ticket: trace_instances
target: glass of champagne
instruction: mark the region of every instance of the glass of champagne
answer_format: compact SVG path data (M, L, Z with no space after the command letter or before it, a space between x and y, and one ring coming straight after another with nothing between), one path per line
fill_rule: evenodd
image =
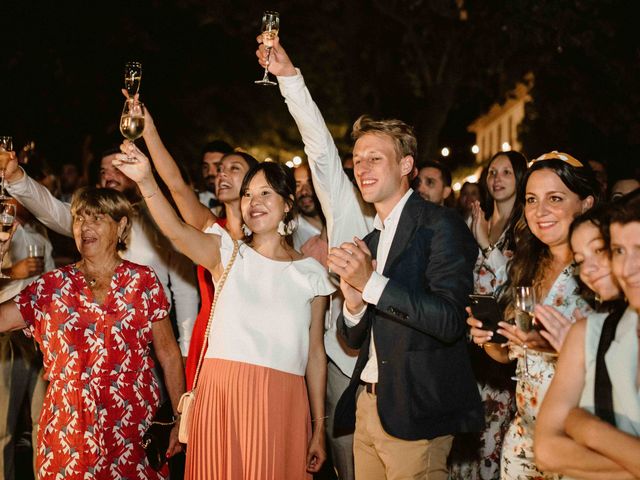
M533 327L535 301L535 292L533 286L517 286L514 293L515 305L515 323L518 328L524 332L529 332ZM522 347L523 349L523 361L524 365L523 369L524 373L520 376L512 378L515 380L526 380L530 379L528 367L528 348L525 342Z
M0 247L0 266L2 265L6 251L9 249L12 229L16 213L16 206L11 199L5 198L0 200L0 240L2 244ZM6 279L10 277L2 272L0 267L0 278Z
M262 40L267 50L267 60L264 72L263 79L255 81L256 84L265 85L277 85L277 83L269 79L268 70L270 53L273 45L274 38L278 35L280 22L279 13L272 11L264 11L262 19Z
M120 121L120 130L123 136L132 142L141 137L143 133L145 124L145 115L143 103L138 101L133 98L129 98L125 102ZM127 157L129 163L133 163L136 161L131 157Z
M132 98L139 92L142 74L142 63L133 61L126 63L124 71L124 79L125 87L130 97Z
M4 199L8 198L5 194L5 171L7 163L9 162L10 156L9 152L13 151L13 141L11 136L0 136L0 199Z

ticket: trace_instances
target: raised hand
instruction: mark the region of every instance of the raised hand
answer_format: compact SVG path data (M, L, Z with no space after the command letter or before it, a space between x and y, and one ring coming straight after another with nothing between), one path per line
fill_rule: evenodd
M484 249L490 246L489 233L489 227L488 222L485 218L485 214L481 207L479 200L472 203L472 209L471 213L472 219L471 226L471 230L475 238L481 249Z
M152 117L150 113L147 105L145 105L144 112L145 121L145 125L143 133L143 137L148 133L155 129L155 125ZM121 91L123 95L126 99L131 98L127 90L123 88ZM139 101L139 94L135 94L134 99L135 101Z
M257 37L257 41L259 45L256 54L260 65L264 68L268 66L269 72L277 76L292 76L297 74L296 69L279 41L279 37L274 37L270 53L267 52L267 48L263 42L263 36L262 34Z
M153 176L148 158L136 147L134 143L127 140L124 140L120 147L122 153L116 155L112 164L128 177L140 185L147 182L154 181Z

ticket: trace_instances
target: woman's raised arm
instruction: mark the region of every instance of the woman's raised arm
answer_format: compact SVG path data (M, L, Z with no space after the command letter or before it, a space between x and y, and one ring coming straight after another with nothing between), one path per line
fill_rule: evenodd
M163 234L183 253L195 263L201 265L212 272L218 268L220 263L220 237L216 235L206 234L181 220L162 193L153 176L148 158L132 143L125 140L121 147L123 154L118 154L112 164L130 178L136 182L152 216Z

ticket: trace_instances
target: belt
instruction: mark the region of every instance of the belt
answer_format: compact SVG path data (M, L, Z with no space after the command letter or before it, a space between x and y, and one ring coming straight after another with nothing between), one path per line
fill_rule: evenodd
M376 395L377 391L377 383L372 383L362 382L363 385L367 393L371 394Z

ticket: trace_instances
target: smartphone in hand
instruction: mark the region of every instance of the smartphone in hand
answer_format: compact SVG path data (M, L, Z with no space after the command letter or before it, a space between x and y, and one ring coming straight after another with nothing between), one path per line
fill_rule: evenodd
M479 295L473 294L469 296L471 302L470 307L474 317L481 321L483 324L482 329L492 331L494 334L490 342L502 344L508 341L504 336L496 333L496 332L499 327L497 323L504 320L504 314L497 301L493 295Z

